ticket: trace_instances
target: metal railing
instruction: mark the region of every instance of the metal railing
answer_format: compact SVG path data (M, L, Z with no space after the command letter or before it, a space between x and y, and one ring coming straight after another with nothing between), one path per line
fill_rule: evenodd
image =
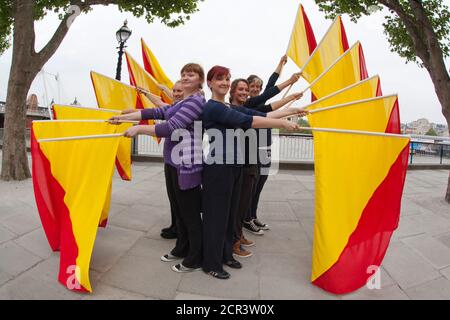
M280 161L289 161L310 162L314 161L314 151L313 136L309 134L280 134L278 135L273 135L274 144L278 144ZM442 141L442 138L436 137L430 137L428 141L422 141L413 138L411 141L409 163L412 164L450 164L450 141ZM163 148L163 140L159 145L155 139L147 136L138 136L137 155L162 156Z
M410 146L409 164L437 164L450 165L450 141L437 137L429 137L426 142L422 137L420 140L412 138ZM273 135L273 142L279 149L280 161L289 161L310 162L314 161L314 151L313 136L308 134L280 134L278 135ZM139 136L137 139L137 150L136 155L153 156L161 157L163 153L163 139L159 145L154 138L147 136ZM30 129L26 130L27 147L30 147ZM0 127L0 144L3 144L3 135L4 129Z

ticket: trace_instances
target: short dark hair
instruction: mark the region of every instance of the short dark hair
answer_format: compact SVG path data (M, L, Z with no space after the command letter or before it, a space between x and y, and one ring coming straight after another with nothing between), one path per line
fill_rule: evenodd
M207 76L207 81L210 81L217 77L221 76L225 76L230 74L230 69L222 66L216 65L209 70Z

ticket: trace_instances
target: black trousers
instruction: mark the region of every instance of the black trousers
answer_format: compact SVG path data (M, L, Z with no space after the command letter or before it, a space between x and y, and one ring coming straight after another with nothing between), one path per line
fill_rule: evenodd
M170 228L175 228L176 230L176 217L178 214L176 213L177 207L174 195L174 192L169 188L169 184L168 181L170 181L170 170L171 166L167 164L164 165L164 170L166 183L166 187L169 200L170 204L171 216L171 223Z
M243 167L243 175L239 206L236 217L235 222L234 242L240 240L242 233L242 229L244 220L247 220L247 216L252 204L254 194L256 186L258 175L258 165L248 165Z
M253 191L252 199L250 209L247 214L246 221L249 221L257 218L257 210L261 193L266 182L267 182L268 176L269 175L261 175L261 168L259 165L258 169L258 173L256 178L256 182L254 186Z
M231 260L232 256L233 237L235 220L238 208L242 181L242 167L215 164L211 165L205 165L203 169L203 190L202 194L203 214L203 263L202 267L205 272L214 271L219 272L223 271L223 262Z
M200 186L187 190L180 190L178 181L177 169L169 165L167 167L166 181L169 197L172 198L175 209L176 218L177 236L176 246L171 252L172 255L185 258L182 263L185 267L193 268L201 266L202 256L202 236L201 207L201 188Z

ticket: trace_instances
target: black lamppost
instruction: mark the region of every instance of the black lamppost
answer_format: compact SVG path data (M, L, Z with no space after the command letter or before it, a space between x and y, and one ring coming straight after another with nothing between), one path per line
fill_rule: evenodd
M125 43L129 38L130 37L132 32L127 26L127 20L125 20L124 25L116 32L116 36L117 40L119 43L119 47L116 48L119 49L119 55L117 68L116 73L116 79L120 81L121 79L122 56L124 52L124 48L126 48Z

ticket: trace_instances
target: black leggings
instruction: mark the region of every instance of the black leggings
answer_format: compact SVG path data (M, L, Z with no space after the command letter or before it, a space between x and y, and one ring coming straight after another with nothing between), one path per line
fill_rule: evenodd
M165 163L164 167L166 186L168 196L170 204L171 216L171 221L170 228L175 228L176 231L176 217L178 214L176 213L177 207L175 199L174 194L169 186L172 184L168 182L171 180L170 175L170 170L171 166Z
M247 220L247 216L252 204L257 181L258 177L258 165L249 165L243 167L243 179L239 203L239 207L235 223L234 242L240 240L242 233L242 229L244 220Z
M253 196L251 205L250 210L248 210L246 221L250 221L257 218L257 210L261 193L266 182L268 178L268 175L261 175L261 167L258 168L258 173L254 187L253 192Z
M177 169L169 165L167 167L166 181L169 197L174 206L176 217L177 237L176 246L171 252L172 255L185 258L182 263L185 267L192 268L201 266L202 256L202 236L201 207L201 188L200 186L187 190L181 190L178 183L178 178Z
M233 238L235 219L238 209L242 180L242 167L214 164L212 165L204 165L203 172L203 191L202 195L203 213L203 270L206 272L212 271L219 272L223 272L223 262L232 260L232 254Z

